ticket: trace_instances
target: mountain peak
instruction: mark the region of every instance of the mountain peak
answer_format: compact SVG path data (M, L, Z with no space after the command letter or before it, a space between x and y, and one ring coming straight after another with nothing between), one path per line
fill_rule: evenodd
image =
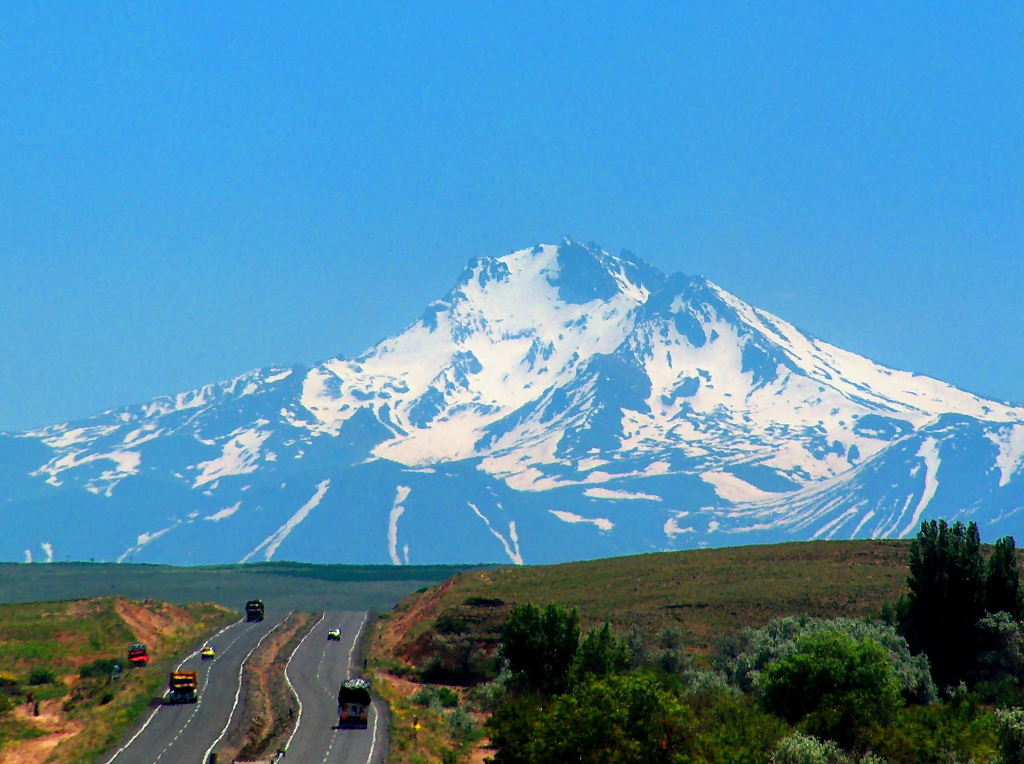
M450 291L403 331L350 360L331 358L309 368L269 368L185 393L0 440L0 504L24 517L0 543L0 558L16 559L22 550L52 543L60 555L114 559L127 554L153 561L214 562L274 556L333 562L495 560L542 562L686 546L731 544L791 538L904 535L929 514L966 506L1005 526L1024 497L1024 410L980 398L933 379L891 369L816 339L699 276L665 275L628 251L618 255L568 238L499 256L471 259Z

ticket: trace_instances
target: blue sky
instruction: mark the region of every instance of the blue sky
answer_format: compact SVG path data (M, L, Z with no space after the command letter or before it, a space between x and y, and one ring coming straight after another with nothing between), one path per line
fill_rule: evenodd
M402 328L452 285L466 261L572 235L616 251L625 246L664 271L699 273L822 338L887 364L928 374L991 397L1024 401L1024 55L1024 5L1017 3L715 3L324 3L35 3L0 7L0 430L17 430L67 420L231 377L256 367L352 355Z

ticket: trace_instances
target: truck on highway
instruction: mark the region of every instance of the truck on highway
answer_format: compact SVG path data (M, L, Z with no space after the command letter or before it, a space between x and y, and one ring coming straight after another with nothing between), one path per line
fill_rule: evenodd
M128 661L131 666L136 667L142 667L148 665L150 658L148 655L148 650L146 644L142 643L135 643L130 646L128 650Z
M174 671L169 674L168 693L165 702L172 703L187 703L198 702L198 677L196 671Z
M368 709L372 702L369 691L370 683L364 679L348 679L341 684L338 696L338 729L351 728L367 729L368 724Z
M264 621L264 605L262 601L257 599L254 599L247 602L245 606L246 618L246 622L260 621Z

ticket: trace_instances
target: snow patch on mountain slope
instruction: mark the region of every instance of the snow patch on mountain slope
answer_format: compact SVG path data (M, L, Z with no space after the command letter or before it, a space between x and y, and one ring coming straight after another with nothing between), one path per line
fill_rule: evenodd
M916 455L922 458L925 467L924 486L922 493L911 519L899 534L899 538L904 538L918 527L922 513L934 497L939 485L937 476L940 464L940 458L938 444L934 438L929 437L923 441Z
M514 521L509 523L509 538L507 538L492 526L491 522L475 504L468 502L468 505L479 518L483 521L490 532L497 538L504 548L506 554L513 563L517 565L524 565L523 557L519 548L518 539Z
M229 436L229 440L223 444L221 455L214 459L198 463L195 468L200 470L193 483L193 488L197 488L224 477L254 472L258 467L261 449L264 442L272 435L272 431L256 427L235 429ZM263 426L268 424L265 419L256 424Z
M779 494L774 494L760 489L753 485L728 472L716 471L709 471L700 474L702 480L712 486L721 498L731 502L754 502L777 498Z
M240 560L240 564L247 562L262 550L264 560L270 561L281 544L296 527L307 518L310 512L320 504L330 485L331 480L327 479L320 482L311 498L290 517L283 525Z
M399 485L396 489L396 495L389 515L388 536L388 546L390 558L393 564L402 565L402 560L399 556L398 547L398 523L400 518L405 511L404 503L411 492L411 487ZM408 564L408 545L405 549L405 563Z
M663 526L663 533L671 539L678 535L696 533L696 528L692 525L684 526L680 526L678 521L690 515L690 511L678 511L673 516L666 520Z
M134 451L116 451L88 454L84 449L59 456L31 474L35 476L47 475L46 482L58 487L63 484L59 476L62 472L100 461L113 461L116 467L104 471L98 476L85 482L83 487L95 494L103 493L110 496L114 486L120 479L138 473L141 462L141 453Z
M145 532L137 536L136 544L128 549L116 560L118 563L123 562L139 552L155 540L167 534L167 533L181 525L182 520L176 520L173 524L160 530L151 533Z
M241 501L239 501L234 504L202 518L209 521L218 522L235 514L239 509L241 505Z
M570 524L589 523L594 525L601 530L605 532L611 531L616 525L609 519L600 517L594 518L589 518L572 512L560 510L548 510L550 514L554 515L558 519Z
M589 488L584 491L584 495L593 498L613 500L637 500L662 501L662 497L652 494L604 488Z
M1024 424L1014 424L999 429L986 435L999 449L995 462L995 468L999 470L1000 476L998 486L1002 487L1008 484L1013 476L1021 467L1024 462Z

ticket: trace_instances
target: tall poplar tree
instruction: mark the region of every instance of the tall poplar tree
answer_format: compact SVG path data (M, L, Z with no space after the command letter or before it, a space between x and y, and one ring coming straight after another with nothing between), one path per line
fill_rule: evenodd
M976 623L984 615L986 603L985 569L977 524L973 522L966 526L961 521L950 526L943 520L924 521L917 537L911 541L908 584L910 590L907 612L906 637L913 648L922 650L928 655L936 683L940 686L953 686L966 676L972 665L976 646Z

